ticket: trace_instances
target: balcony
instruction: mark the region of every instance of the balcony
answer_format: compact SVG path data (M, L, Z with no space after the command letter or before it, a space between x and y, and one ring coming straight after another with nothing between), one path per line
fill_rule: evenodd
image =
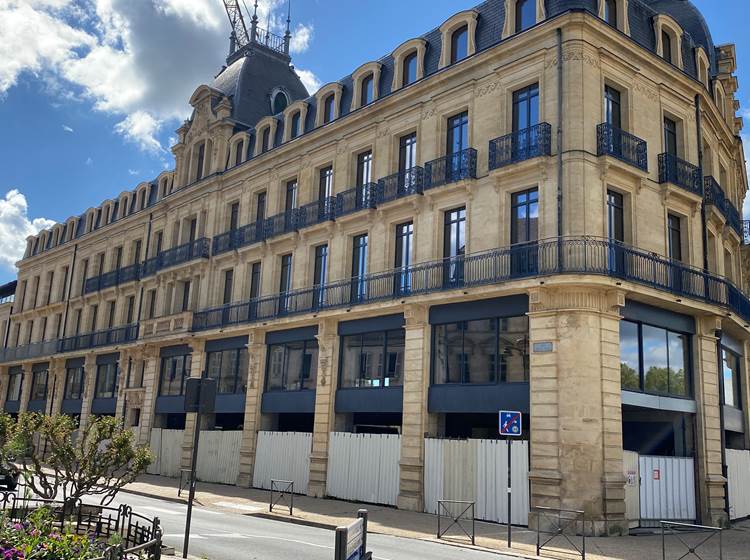
M425 163L424 189L426 190L470 178L472 179L476 178L476 169L477 153L472 147L453 154Z
M648 172L647 142L625 131L615 127L607 123L602 123L597 126L597 155L601 156L605 155L614 157L645 172Z
M374 208L376 202L377 184L373 183L367 183L367 184L349 189L336 195L335 212L335 217L341 217L362 210Z
M210 254L210 239L206 238L200 238L196 240L161 252L156 256L144 261L141 273L141 277L146 277L152 275L161 270L189 262L201 258L208 258Z
M424 169L419 166L415 166L409 169L400 171L379 180L377 184L377 189L375 199L375 204L377 205L394 200L415 194L420 194L423 192L424 180Z
M126 343L135 341L138 337L138 324L132 324L99 331L97 331L64 338L59 341L59 353L68 352Z
M24 360L56 354L58 350L58 340L37 342L26 345L9 348L0 349L0 363Z
M295 217L296 211L293 209L270 217L265 220L263 226L263 238L266 239L292 232L296 230L296 221Z
M226 232L214 237L212 241L212 254L216 255L260 242L263 238L262 237L263 228L262 223L253 222L237 229Z
M346 279L323 286L306 288L195 312L192 330L199 331L308 313L385 301L392 301L435 292L497 284L516 279L563 274L602 275L632 282L674 295L687 297L724 307L750 323L750 299L727 279L649 252L606 239L587 237L553 238L552 239L502 248L455 258L432 261L415 265L406 270L401 268L367 275L354 280Z
M152 319L142 320L140 323L139 335L141 339L185 333L189 330L192 318L192 312L188 311Z
M140 279L140 272L141 268L139 262L135 264L87 279L85 284L84 291L86 294L98 291Z
M512 164L542 156L549 156L551 152L551 125L546 122L491 140L489 144L489 169L494 170Z
M659 183L671 183L689 192L702 198L703 194L703 190L701 182L701 172L699 168L671 154L663 153L658 155L659 175Z
M336 202L336 198L332 197L326 197L325 199L312 202L296 209L295 214L295 229L299 229L312 226L318 224L328 221L333 221L335 218Z

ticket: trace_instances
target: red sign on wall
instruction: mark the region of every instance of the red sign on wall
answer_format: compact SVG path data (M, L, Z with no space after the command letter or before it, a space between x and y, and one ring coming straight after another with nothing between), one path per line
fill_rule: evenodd
M660 480L660 469L653 469L653 480Z

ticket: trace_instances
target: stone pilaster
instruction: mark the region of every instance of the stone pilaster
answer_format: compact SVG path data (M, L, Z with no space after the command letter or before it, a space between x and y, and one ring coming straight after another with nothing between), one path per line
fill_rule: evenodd
M319 331L317 337L319 349L314 423L312 449L310 461L310 472L308 488L308 495L316 497L326 496L329 439L335 420L334 402L337 383L338 341L336 321L326 320L319 325Z
M155 416L155 404L158 388L160 360L159 349L152 346L146 346L143 350L142 358L144 361L143 384L143 399L138 437L138 444L149 444L150 440L151 428L153 427Z
M182 448L181 467L187 469L191 467L193 440L197 417L197 413L186 413L185 427ZM189 343L192 352L190 378L200 378L205 368L204 364L205 360L205 340L191 340Z
M129 371L129 367L132 367L131 360L131 353L127 351L121 351L118 361L119 373L117 381L116 396L115 417L124 423L126 415L125 409L128 396L125 390L127 386L127 380Z
M50 361L48 399L52 400L48 404L47 409L51 415L58 415L61 411L64 395L66 375L65 360L58 358L54 358Z
M23 370L21 391L19 407L19 414L27 411L31 391L31 387L33 378L32 367L31 363L27 363L22 365Z
M700 518L703 525L721 526L727 523L727 515L725 509L725 489L726 479L723 475L722 462L722 439L720 413L721 402L720 398L718 340L715 332L721 329L721 318L717 316L700 317L697 322L698 329L694 353L695 358L694 377L695 396L698 413L696 417L696 460L698 468L698 494L700 505Z
M626 532L622 451L621 398L619 363L619 307L625 303L622 292L571 287L567 288L541 288L530 291L529 325L531 348L530 366L531 448L530 466L531 506L544 506L559 509L585 510L597 534L614 534ZM552 342L552 351L536 353L533 349L536 342ZM586 351L581 351L582 340L586 345Z
M249 333L247 350L248 354L248 370L242 443L240 450L240 464L237 485L249 488L252 484L257 441L257 433L260 426L260 406L263 389L266 354L263 331L255 329Z
M427 431L428 422L427 401L427 393L429 385L429 367L430 337L428 315L428 310L426 306L412 304L404 307L405 326L404 378L403 383L403 403L399 489L397 504L398 508L414 511L424 511L424 435Z
M84 383L79 424L81 428L84 428L89 417L93 399L95 393L96 373L97 375L96 355L92 353L86 355L84 366Z
M9 366L0 366L0 410L4 410L5 403L7 396L9 381Z

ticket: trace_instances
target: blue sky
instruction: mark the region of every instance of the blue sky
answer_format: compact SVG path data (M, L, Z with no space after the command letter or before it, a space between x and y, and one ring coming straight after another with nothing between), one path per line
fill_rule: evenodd
M170 147L176 130L189 113L188 99L193 90L217 73L226 55L228 27L220 0L0 0L0 145L4 165L0 166L0 283L14 278L13 262L23 248L23 238L41 227L79 213L172 167ZM325 83L346 75L361 64L387 53L403 41L435 27L452 14L479 2L470 0L294 0L292 16L295 35L293 62L308 84ZM750 109L750 39L743 29L750 15L749 0L693 0L706 17L716 43L733 42L737 44L739 95L743 110ZM261 0L261 22L283 33L286 0Z

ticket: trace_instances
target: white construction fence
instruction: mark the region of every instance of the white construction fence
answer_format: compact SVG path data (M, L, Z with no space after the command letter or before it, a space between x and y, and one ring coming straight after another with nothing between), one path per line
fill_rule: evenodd
M253 486L257 488L271 489L271 480L285 480L294 482L294 492L303 494L307 492L309 477L312 433L259 431L258 435L253 478Z

